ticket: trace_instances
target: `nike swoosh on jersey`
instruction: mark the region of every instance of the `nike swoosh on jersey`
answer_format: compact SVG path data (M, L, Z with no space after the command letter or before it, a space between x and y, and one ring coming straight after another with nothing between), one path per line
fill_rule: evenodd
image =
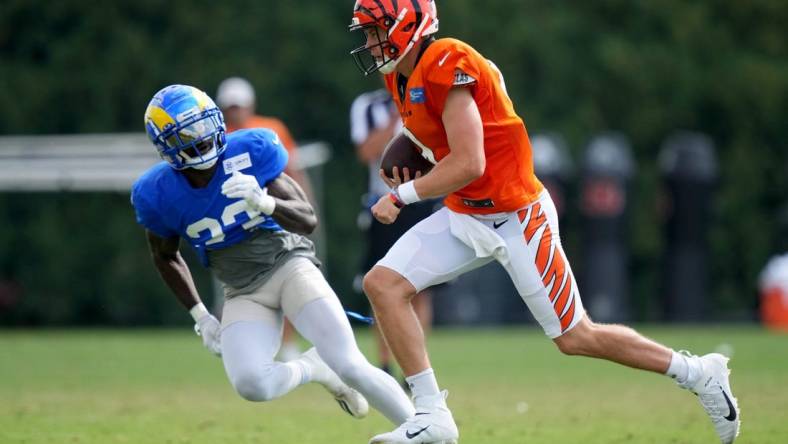
M439 60L438 65L438 66L442 66L444 64L451 52L452 51L449 51Z

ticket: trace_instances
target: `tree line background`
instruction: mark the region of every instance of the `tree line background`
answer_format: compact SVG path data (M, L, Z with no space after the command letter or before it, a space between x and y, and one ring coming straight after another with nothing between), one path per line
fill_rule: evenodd
M779 216L788 188L788 50L788 3L779 0L653 1L624 0L570 1L502 0L438 0L442 36L462 38L496 63L504 74L510 95L531 133L553 131L565 136L576 162L590 137L608 129L628 135L639 169L634 181L627 237L631 248L631 288L636 320L658 320L654 302L659 299L659 269L665 234L655 205L661 184L656 161L660 143L675 128L709 133L718 148L720 173L710 230L713 319L750 318L757 303L755 281L768 256L786 250L785 221ZM363 249L355 221L366 182L366 169L356 161L348 136L348 109L356 94L381 86L377 78L362 78L347 52L360 42L346 31L353 2L332 0L278 1L120 0L99 5L83 0L4 0L0 8L0 134L45 134L143 131L142 114L152 94L169 83L193 84L213 95L220 80L231 75L245 76L256 86L259 113L281 117L300 141L327 140L335 149L325 171L323 220L328 234L329 281L351 307L363 304L350 287ZM136 225L127 194L10 194L0 194L0 321L4 326L78 323L122 325L188 322L150 265L141 228ZM577 210L570 207L565 232L570 258L580 254ZM203 290L211 288L205 271L195 273Z

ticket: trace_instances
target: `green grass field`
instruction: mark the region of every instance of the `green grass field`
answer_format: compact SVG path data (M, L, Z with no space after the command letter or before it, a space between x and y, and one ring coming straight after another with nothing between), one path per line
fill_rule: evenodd
M151 331L108 330L82 331L0 331L0 444L96 443L216 444L275 443L366 443L369 437L392 427L376 412L360 422L345 415L319 386L309 385L271 403L254 404L237 397L226 380L221 362L204 351L198 339L186 329ZM460 427L462 443L599 444L624 443L718 443L696 397L677 388L667 378L630 370L604 362L562 356L537 329L445 329L436 331L429 341L433 364L442 385L450 390L449 402ZM788 337L753 328L654 328L643 328L645 333L674 347L706 353L725 343L734 349L732 385L742 408L743 427L738 443L781 444L788 442ZM370 334L361 327L358 338L368 356L374 356Z

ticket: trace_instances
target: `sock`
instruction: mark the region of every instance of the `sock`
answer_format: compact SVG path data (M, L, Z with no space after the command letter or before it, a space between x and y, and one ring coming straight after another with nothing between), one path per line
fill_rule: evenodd
M423 396L433 396L440 393L436 378L432 367L425 370L412 376L406 377L406 380L409 386L414 399Z
M703 372L702 361L698 356L686 354L674 351L672 356L670 366L665 374L675 379L681 385L686 388L690 388L694 386L702 376Z
M703 370L702 363L701 359L697 356L694 355L689 357L685 357L687 362L688 370L686 381L686 385L690 386L694 386L701 378L703 374Z
M689 374L689 370L688 357L680 353L673 351L671 361L668 369L666 375L676 380L680 384L686 384Z

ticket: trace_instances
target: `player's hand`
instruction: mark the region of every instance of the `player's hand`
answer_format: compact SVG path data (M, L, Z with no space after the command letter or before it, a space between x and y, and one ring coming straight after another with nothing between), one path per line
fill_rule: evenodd
M392 167L392 175L393 179L386 176L385 171L382 169L379 170L379 174L381 178L386 184L390 188L394 188L399 185L403 183L407 182L411 180L409 168L406 167L402 168L402 176L400 176L398 167ZM413 179L421 177L421 171L417 171Z
M254 176L248 175L235 171L231 177L223 183L221 191L226 197L233 199L243 199L252 210L265 214L270 216L274 211L276 203L273 197L267 194L267 188L261 188L259 183Z
M199 319L195 325L195 331L197 335L202 337L203 344L209 351L217 356L221 356L221 326L217 318L210 314L206 314Z
M371 211L374 217L380 222L384 224L391 224L396 220L401 210L395 206L388 194L386 194L379 199L377 203L372 206Z

